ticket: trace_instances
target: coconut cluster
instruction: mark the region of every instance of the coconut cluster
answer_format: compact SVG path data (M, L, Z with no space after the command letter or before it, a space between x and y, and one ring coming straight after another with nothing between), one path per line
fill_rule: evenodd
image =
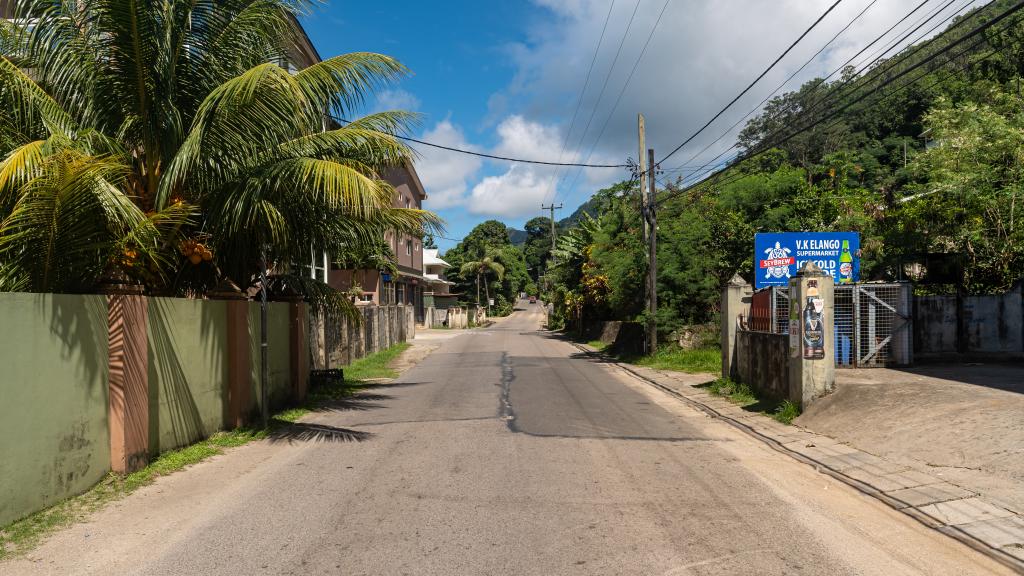
M193 239L183 241L180 248L181 253L194 265L198 265L204 261L211 261L213 257L212 251L203 244Z

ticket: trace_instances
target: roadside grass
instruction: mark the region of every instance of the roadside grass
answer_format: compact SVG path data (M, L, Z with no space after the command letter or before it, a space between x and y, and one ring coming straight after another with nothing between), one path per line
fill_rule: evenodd
M717 348L702 348L686 350L673 345L662 347L655 354L621 358L625 361L641 366L657 369L670 370L692 373L717 372L721 367L721 351Z
M773 401L759 397L755 390L745 383L737 383L727 378L720 378L707 384L697 386L705 388L708 392L726 399L749 411L761 413L783 424L790 425L795 418L801 413L797 405L789 400Z
M657 369L680 371L689 373L718 372L721 366L721 354L719 348L709 347L685 350L673 344L663 346L654 355L645 355L617 353L612 349L611 345L598 340L585 340L578 334L568 333L569 337L572 341L585 344L599 352L611 355L620 361L641 366Z
M170 474L224 452L228 448L241 446L255 440L265 439L273 432L294 423L321 405L352 395L371 380L397 377L397 372L388 365L412 345L400 343L356 361L344 368L345 381L331 381L311 389L303 405L285 409L273 415L266 428L243 428L220 432L190 445L162 453L142 469L126 475L109 473L97 484L81 495L75 496L0 528L0 560L23 554L34 548L46 537L60 529L81 521L110 502L122 498L151 483L160 476Z
M685 350L677 346L665 346L653 355L636 355L612 354L618 361L661 370L670 370L691 373L714 373L720 371L721 361L721 352L719 348L709 347ZM709 383L696 386L713 394L723 397L749 411L761 413L783 424L790 425L794 419L800 415L800 408L788 399L780 402L760 397L755 389L744 383L738 383L726 378L720 378ZM590 341L585 343L600 352L611 354L608 345L598 341Z
M772 417L783 424L790 425L794 419L800 415L800 409L798 405L788 400L784 400L775 410L772 415Z
M412 346L408 342L402 342L356 361L344 368L345 377L346 381L357 381L381 378L394 378L399 373L388 366L400 355Z

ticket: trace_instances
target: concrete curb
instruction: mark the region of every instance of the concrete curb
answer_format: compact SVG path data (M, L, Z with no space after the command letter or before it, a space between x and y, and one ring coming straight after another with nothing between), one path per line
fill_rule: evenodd
M742 412L740 407L680 381L681 390L661 382L642 372L648 371L672 381L672 376L657 370L640 368L622 363L585 345L573 343L575 347L588 355L617 366L635 377L684 402L711 417L720 419L775 450L812 467L864 494L880 501L926 526L954 539L1024 575L1024 516L986 501L977 494L961 487L841 443L831 438L802 428L783 425L756 413L729 415L725 411Z

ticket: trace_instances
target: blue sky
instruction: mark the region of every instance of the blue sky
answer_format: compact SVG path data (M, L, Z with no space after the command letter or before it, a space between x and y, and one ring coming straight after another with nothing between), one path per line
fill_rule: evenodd
M379 52L396 58L412 70L413 75L382 94L379 102L368 103L368 110L379 108L411 108L424 115L419 135L435 134L438 123L447 121L464 131L467 140L456 144L472 142L479 149L489 149L498 144L490 98L508 85L517 70L508 56L513 46L529 41L527 32L531 19L543 16L543 10L527 2L511 1L496 2L481 11L481 2L451 1L440 10L434 2L334 2L305 18L303 24L322 57L353 51ZM481 221L493 217L518 226L534 215L507 217L501 214L473 214L462 205L446 203L441 207L432 206L435 193L427 183L429 197L424 207L436 210L447 220L449 238L461 238ZM508 164L484 165L482 161L479 175L500 174ZM455 242L437 239L442 249L452 246ZM416 167L422 171L424 160Z
M416 136L446 145L513 157L615 164L637 156L636 113L643 112L648 124L648 145L661 155L675 147L753 79L830 5L832 0L505 0L498 2L377 0L373 2L333 0L302 19L304 27L323 58L352 51L380 52L397 58L412 70L413 75L377 94L364 111L401 108L424 114ZM593 192L628 176L622 169L556 169L494 161L420 147L417 169L430 196L423 207L436 211L447 221L449 238L459 239L481 221L494 218L519 228L529 218L542 215L539 204L553 200L566 204L558 217L568 215ZM811 78L829 73L914 7L918 0L844 0L779 66L704 133L661 166L669 180L711 159L734 142L736 131L727 130L852 21L852 25L783 88L790 91ZM950 7L937 20L962 7L982 3L965 0ZM935 2L918 13L923 17L940 6ZM442 250L456 242L439 239ZM589 83L585 80L592 61L594 65ZM867 61L867 53L853 64Z

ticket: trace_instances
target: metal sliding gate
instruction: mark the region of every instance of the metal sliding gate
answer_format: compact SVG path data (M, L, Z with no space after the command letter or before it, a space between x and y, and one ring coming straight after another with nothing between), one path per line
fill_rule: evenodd
M864 368L897 365L907 365L912 363L913 344L912 335L912 286L904 283L866 283L856 284L834 285L834 350L837 367L845 368L858 367ZM789 309L788 286L774 286L770 288L771 327L775 333L788 333L788 319Z

